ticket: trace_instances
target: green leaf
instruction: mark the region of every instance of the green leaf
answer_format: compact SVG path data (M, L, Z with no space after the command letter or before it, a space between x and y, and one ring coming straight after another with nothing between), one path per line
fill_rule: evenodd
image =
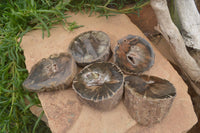
M33 106L37 104L35 103L30 103L30 104L26 106L23 110L23 112L28 111L26 110Z
M40 21L42 26L46 29L48 33L48 38L50 36L50 32L48 27L44 21L36 14L35 13L36 18ZM42 31L44 32L44 30ZM44 37L44 33L43 34Z
M35 4L34 0L31 0L31 5L33 8Z
M36 127L38 126L39 122L44 114L44 111L42 111L39 117L38 118L38 119L35 124L32 132L35 133Z

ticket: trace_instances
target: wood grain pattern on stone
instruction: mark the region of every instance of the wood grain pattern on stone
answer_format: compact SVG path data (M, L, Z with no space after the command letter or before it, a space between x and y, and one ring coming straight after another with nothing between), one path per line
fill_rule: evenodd
M73 81L72 87L75 91L79 97L82 102L96 109L105 111L110 110L117 106L120 101L121 101L124 90L123 86L124 82L124 77L122 72L120 68L116 65L112 63L98 62L86 66L77 74Z
M58 54L54 54L49 56L51 57L41 59L40 61L33 66L30 73L29 74L28 78L24 81L23 85L27 90L36 92L47 91L60 90L67 89L71 84L73 79L76 74L77 70L77 67L75 62L73 58L70 54L64 53L60 53Z
M170 109L175 96L176 96L176 90L172 84L168 81L154 76L140 75L142 76L136 76L130 75L132 76L127 76L125 79L125 96L124 103L129 113L139 124L147 126L151 126L156 123L161 122L166 115L169 111Z
M110 111L106 112L100 112L93 109L82 104L82 110L79 110L79 112L72 112L77 115L80 111L80 115L75 122L71 125L70 129L66 128L67 119L65 118L65 122L57 120L56 116L61 115L55 106L51 105L51 101L48 100L52 98L52 93L48 92L38 93L39 98L44 109L44 111L47 116L49 125L51 129L54 133L60 133L61 129L66 129L65 132L74 133L89 133L93 132L100 133L110 132L121 133L128 132L133 133L136 131L133 129L137 129L138 133L144 132L153 133L167 133L172 132L177 133L189 130L197 121L196 116L194 112L191 100L187 92L187 87L181 78L166 59L161 55L155 47L153 47L155 54L155 62L153 66L150 70L145 72L145 74L150 75L157 76L168 80L174 85L177 90L177 95L168 114L162 122L157 124L150 128L142 128L131 118L122 102L114 109ZM145 36L129 19L126 15L118 15L111 17L107 19L103 17L98 18L95 16L88 17L88 15L79 14L75 15L74 14L70 14L72 17L67 21L71 22L75 21L79 24L85 26L70 32L66 31L61 25L57 25L57 28L51 29L51 35L48 39L46 36L43 40L42 37L42 31L36 30L26 34L23 38L21 46L24 50L24 52L26 59L26 66L29 71L34 64L42 58L46 58L50 55L54 53L63 52L67 52L67 49L71 40L79 34L91 30L104 31L109 35L111 43L111 48L113 52L116 45L117 40L129 34L137 35L142 37L148 40ZM69 90L62 90L60 91L54 92L54 99L56 99L55 103L58 104L67 101L68 93ZM67 110L61 112L64 118L69 116L63 114L67 114ZM72 97L77 98L74 91ZM61 108L65 108L66 106L60 105ZM51 114L51 120L49 115L49 114ZM113 61L113 58L110 59Z
M154 63L154 59L155 57L154 52L150 44L143 38L138 36L130 35L126 35L128 36L121 38L123 39L118 40L118 44L115 49L114 57L114 61L122 70L125 74L138 74L143 72L146 71L151 68Z
M69 49L70 52L76 61L78 65L83 67L91 63L93 63L99 61L104 62L108 60L111 54L110 45L110 41L109 36L105 33L101 31L88 31L80 34L76 37L73 40L70 44Z

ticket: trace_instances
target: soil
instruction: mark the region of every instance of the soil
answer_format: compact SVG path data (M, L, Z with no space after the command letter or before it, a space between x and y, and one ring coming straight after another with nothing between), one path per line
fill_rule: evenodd
M143 32L148 38L150 38L158 34L160 34L155 30L154 29L155 25L156 27L157 22L156 17L153 10L150 5L146 5L148 6L143 7L141 11L140 10L139 15L137 14L127 14L127 15L133 23L137 25Z
M195 0L198 11L200 12L200 1L199 0Z

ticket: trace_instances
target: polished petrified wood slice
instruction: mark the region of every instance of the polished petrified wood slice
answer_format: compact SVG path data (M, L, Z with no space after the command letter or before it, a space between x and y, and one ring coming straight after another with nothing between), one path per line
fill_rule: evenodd
M27 79L24 81L23 86L27 89L31 91L37 92L46 91L56 90L61 89L65 89L70 85L71 85L73 79L77 71L77 67L75 62L71 55L72 54L61 53L60 54L56 54L52 55L48 58L44 58L34 65Z
M73 40L70 44L69 49L72 54L72 55L78 64L78 65L83 66L85 66L91 63L93 63L97 61L101 61L103 62L108 60L111 54L110 45L110 40L107 34L101 31L89 31L81 34L76 37Z
M152 125L152 124L160 122L165 116L168 112L172 104L173 100L176 95L176 91L174 87L169 81L152 76L148 76L144 75L140 76L136 76L130 75L132 76L127 76L125 79L125 98L124 103L129 113L136 121L142 125Z
M81 101L97 109L102 110L109 110L113 108L118 104L122 97L123 91L123 83L124 79L123 75L121 71L115 64L109 63L104 63L101 62L97 63L91 64L85 67L74 79L72 86L75 91L78 95Z
M115 59L115 63L121 68L124 73L129 74L137 74L145 71L152 67L152 66L154 63L154 53L152 48L150 44L144 39L138 36L129 35L123 38L118 41L118 44L115 49L115 53L114 57Z

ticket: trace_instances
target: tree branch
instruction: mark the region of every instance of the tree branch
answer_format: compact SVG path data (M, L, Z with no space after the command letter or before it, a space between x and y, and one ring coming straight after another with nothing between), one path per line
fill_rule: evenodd
M150 3L156 15L158 23L157 29L165 38L169 43L171 49L174 55L174 57L178 64L181 69L194 81L200 81L200 69L197 64L195 60L191 57L186 49L184 41L179 31L173 22L172 22L167 5L167 4L166 0L151 0L151 2Z
M182 36L184 40L186 46L191 47L196 49L200 49L200 16L195 4L195 1L193 0L175 0L174 3L175 7L177 11L178 16L181 23L181 30Z

